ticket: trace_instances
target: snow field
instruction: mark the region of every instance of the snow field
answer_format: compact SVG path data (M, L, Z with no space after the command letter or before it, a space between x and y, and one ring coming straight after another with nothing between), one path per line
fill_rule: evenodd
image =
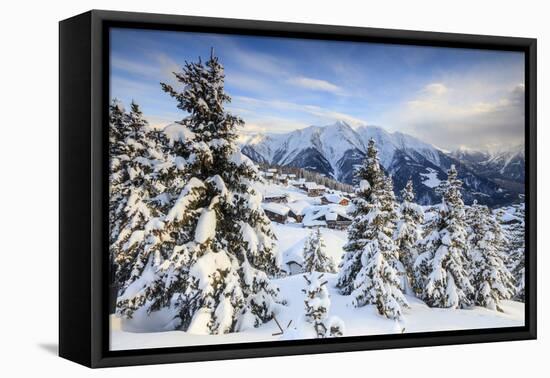
M111 319L111 350L119 350L181 346L223 344L310 338L316 337L311 330L296 332L292 330L292 326L303 321L305 295L301 290L307 285L301 274L297 274L272 281L280 290L280 296L288 302L277 315L277 320L285 330L284 335L272 336L280 330L273 320L259 327L240 332L220 335L206 335L201 332L166 331L174 314L167 311L155 312L148 316L143 309L136 312L133 320L122 320L113 315ZM350 296L342 296L334 286L336 274L325 273L331 302L328 317L335 316L341 319L345 326L345 336L362 336L401 333L424 332L524 326L524 303L509 301L502 301L503 313L479 307L470 309L458 310L431 308L414 296L405 296L411 308L404 309L404 318L399 322L383 317L377 313L375 306L369 305L358 308L352 306ZM279 251L284 261L284 256L301 254L305 242L310 231L297 224L280 225L273 223L273 229L278 239ZM343 246L347 240L346 232L322 228L321 232L326 244L326 252L337 265L341 259ZM290 323L290 329L285 328Z

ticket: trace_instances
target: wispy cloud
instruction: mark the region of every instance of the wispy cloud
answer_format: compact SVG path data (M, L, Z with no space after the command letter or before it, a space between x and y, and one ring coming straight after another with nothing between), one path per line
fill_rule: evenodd
M287 76L293 64L288 60L284 58L278 57L272 54L268 54L244 49L237 44L234 43L230 46L224 46L224 51L228 51L232 60L234 60L242 70L255 71L270 76Z
M266 117L256 118L252 117L247 121L243 127L243 131L246 133L284 133L308 127L309 125L305 123L288 119L283 117L268 116Z
M429 95L436 96L440 96L444 95L448 92L448 88L442 83L430 83L424 87L422 91L427 94Z
M136 60L131 60L114 54L111 58L111 66L114 70L122 72L143 81L146 79L151 79L155 81L170 80L173 78L173 72L181 71L181 67L175 61L165 54L163 53L151 51L147 55L148 59Z
M283 132L315 125L325 125L341 119L354 126L370 123L411 134L431 143L447 148L463 145L472 147L496 143L516 143L523 138L524 71L522 54L462 49L451 49L360 43L327 42L308 40L197 33L131 31L120 29L113 33L111 94L126 102L137 100L152 124L169 123L186 116L177 109L174 101L160 89L159 82L167 82L178 87L172 72L181 70L185 62L207 57L212 46L226 69L226 89L233 99L227 109L246 120L245 131Z
M358 118L355 116L341 112L328 109L313 105L306 105L304 109L307 112L318 117L321 120L325 119L335 121L343 121L347 122L350 126L355 127L365 125L368 123L365 120Z
M135 74L140 76L151 77L158 77L159 72L158 67L148 64L140 63L114 55L111 58L111 67L114 69L121 70L128 73Z
M340 87L328 81L319 79L316 79L300 76L294 77L288 79L287 81L292 84L303 88L317 91L321 91L328 92L339 95L344 94L344 90Z
M247 109L251 112L261 110L262 114L269 113L279 114L284 111L288 114L295 114L294 119L298 119L302 122L295 123L304 127L314 124L319 125L325 125L334 121L342 120L347 122L352 126L366 125L366 121L353 115L328 108L310 104L303 104L278 100L274 99L270 100L265 100L242 96L238 96L234 98L234 103L241 108ZM293 117L287 115L287 120L291 120Z
M236 71L226 71L226 77L225 82L227 86L238 89L248 92L257 93L269 93L273 91L273 86L267 81L251 75L242 72Z

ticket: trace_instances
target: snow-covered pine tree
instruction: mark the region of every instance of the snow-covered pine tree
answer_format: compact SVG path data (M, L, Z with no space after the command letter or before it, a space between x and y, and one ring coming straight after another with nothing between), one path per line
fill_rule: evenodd
M325 243L319 228L318 227L315 231L311 232L304 246L303 255L304 259L303 272L322 272L335 273L336 269L333 260L327 255Z
M154 209L150 206L149 201L156 191L153 178L154 170L154 165L150 158L150 143L148 139L149 127L138 105L132 101L130 112L122 114L123 110L119 104L115 103L111 105L111 121L110 128L114 131L110 134L111 164L110 191L111 196L110 213L110 250L115 269L115 279L118 287L129 278L137 251L136 247L144 236L142 230L147 222L155 215Z
M381 199L382 209L385 213L386 219L387 224L394 230L396 226L398 221L398 206L395 195L393 189L393 181L391 176L385 176L384 179L383 190L381 193Z
M152 173L148 176L151 189L148 204L155 216L148 221L141 230L136 231L136 242L130 247L136 252L133 256L130 273L120 288L124 291L137 280L141 277L153 275L163 261L170 257L176 245L180 231L178 222L167 221L167 215L179 198L188 180L187 160L177 154L185 152L188 141L186 133L181 130L181 134L167 136L163 130L150 129L147 134L148 159L140 159L144 164L148 164L152 169ZM146 296L135 296L134 303L131 307L124 301L119 302L125 306L119 306L119 313L130 313L141 304L145 303ZM153 281L148 283L149 296L162 291L161 281ZM160 302L156 302L150 310L161 308Z
M213 53L207 62L186 63L182 72L175 73L175 77L183 86L183 92L178 92L170 85L162 84L162 89L175 99L178 107L188 115L180 122L182 135L186 138L177 154L185 168L185 186L164 218L161 233L169 238L165 244L172 249L169 257L155 272L153 279L136 280L119 300L120 313L130 318L137 308L148 305L150 311L169 306L177 315L172 325L183 330L213 334L232 332L255 326L272 319L278 306L278 289L271 284L270 277L280 273L274 233L261 207L261 195L253 188L259 177L254 165L240 151L236 143L236 129L244 122L224 110L224 104L231 100L224 90L224 70Z
M357 172L357 179L359 186L354 203L355 209L353 222L348 229L348 242L344 247L344 252L337 281L337 286L343 295L353 295L352 303L358 307L368 304L375 305L379 313L390 318L399 318L402 313L402 307L407 306L407 302L400 289L399 277L395 268L397 260L397 248L393 240L393 234L395 227L395 207L391 181L387 180L380 166L374 140L370 139L366 157L362 165Z
M507 236L507 240L506 249L510 252L506 260L509 271L513 274L516 285L514 299L524 302L525 300L525 203L514 205L514 218L515 218L507 228L506 232Z
M123 184L127 178L123 163L125 154L125 146L124 141L126 136L125 134L128 130L126 122L127 120L126 114L122 104L119 100L113 99L109 107L109 151L110 165L109 188L109 225L110 223L109 237L110 245L117 239L120 231L120 225L118 221L115 221L119 212L117 209L121 207L123 201L127 191ZM112 253L110 258L114 259Z
M438 190L442 196L442 202L439 206L439 212L430 222L430 227L425 236L419 243L420 253L414 264L415 276L415 288L419 297L432 307L455 308L461 308L471 305L474 291L465 267L467 263L466 259L468 246L465 219L465 210L460 191L462 183L458 178L456 167L452 165L448 171L448 178L440 184Z
M470 246L470 280L474 288L474 304L494 310L503 311L499 305L501 300L509 299L515 294L515 289L513 277L506 267L502 249L505 242L502 230L500 225L487 207L479 204L475 201L468 211L467 218L471 221L468 239Z
M343 322L339 318L335 317L328 318L328 314L330 307L330 297L326 286L327 282L323 274L313 273L302 275L307 283L306 288L302 290L306 296L304 301L305 305L305 320L313 326L317 338L336 337L342 336L344 332Z
M344 248L344 252L339 267L337 286L343 295L350 295L354 288L354 281L356 276L362 267L361 260L362 253L367 241L364 237L368 224L366 216L370 210L369 201L371 194L374 189L380 188L383 184L383 176L374 140L370 138L365 159L355 173L354 180L357 185L355 198L352 201L354 210L352 214L354 220L348 229L348 241Z
M399 207L393 189L393 181L390 175L384 177L384 189L381 196L382 210L385 215L387 228L392 230L391 235L395 245L395 252L391 255L392 257L388 260L395 269L396 269L400 283L400 289L404 292L406 288L405 282L406 280L406 269L399 259L398 248L397 243L395 243L395 234L399 218L398 213Z
M399 260L404 268L406 276L402 283L402 291L410 290L413 281L414 273L414 262L418 256L417 247L417 243L420 239L422 235L422 224L424 220L424 213L422 207L414 202L415 197L412 180L409 179L405 187L401 192L402 201L399 207L399 219L396 230L394 235L394 239L397 245L399 256Z
M330 304L330 300L328 292L326 288L327 281L323 279L322 275L309 274L311 275L303 275L303 277L307 283L307 287L302 291L307 295L304 301L305 305L305 317L306 321L312 324L315 330L317 338L324 338L328 330L323 321L328 317L328 312Z

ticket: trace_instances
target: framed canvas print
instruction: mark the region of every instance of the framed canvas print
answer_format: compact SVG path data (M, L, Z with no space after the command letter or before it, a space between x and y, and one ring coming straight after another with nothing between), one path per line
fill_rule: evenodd
M536 40L531 39L100 11L92 11L60 22L60 356L88 366L98 367L527 339L536 338Z

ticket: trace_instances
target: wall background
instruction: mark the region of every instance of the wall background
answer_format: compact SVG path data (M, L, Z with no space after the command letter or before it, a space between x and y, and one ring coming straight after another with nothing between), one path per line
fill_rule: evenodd
M544 317L548 312L548 303L543 297L549 286L546 250L550 244L544 236L550 222L543 214L550 212L550 205L543 192L550 184L550 176L545 174L550 155L547 145L550 141L545 108L550 80L545 69L549 64L550 36L545 2L531 0L517 1L479 1L465 0L449 2L433 1L309 1L281 0L268 2L240 0L178 1L141 1L95 0L46 2L17 0L3 3L0 41L0 89L2 115L0 130L0 257L0 350L2 375L8 377L50 374L75 377L131 375L135 377L174 375L224 377L272 377L290 374L317 377L357 374L368 376L444 376L448 378L467 376L492 376L505 377L534 375L548 365L549 329ZM539 178L539 340L535 341L350 353L126 368L92 371L56 357L57 337L58 154L58 96L58 21L92 8L331 24L533 37L538 38Z

